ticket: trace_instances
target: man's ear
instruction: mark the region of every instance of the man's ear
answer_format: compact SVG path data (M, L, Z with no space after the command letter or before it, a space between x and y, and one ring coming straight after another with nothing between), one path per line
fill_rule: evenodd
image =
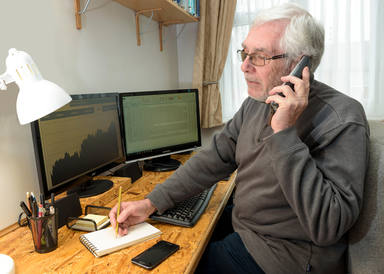
M289 67L289 73L292 71L298 62L299 61L292 61Z

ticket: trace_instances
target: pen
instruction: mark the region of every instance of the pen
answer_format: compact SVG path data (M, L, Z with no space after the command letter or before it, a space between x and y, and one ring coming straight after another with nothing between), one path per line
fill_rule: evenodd
M38 217L38 207L36 198L33 192L31 192L31 201L32 211L33 217Z
M118 233L119 222L118 224L117 220L118 216L119 216L120 212L121 196L122 188L120 185L119 189L118 204L117 210L116 223L117 223L116 226L115 237L117 237Z
M30 194L28 198L28 203L30 210L32 213L33 215L34 211L34 205L33 198ZM35 217L34 214L33 217Z

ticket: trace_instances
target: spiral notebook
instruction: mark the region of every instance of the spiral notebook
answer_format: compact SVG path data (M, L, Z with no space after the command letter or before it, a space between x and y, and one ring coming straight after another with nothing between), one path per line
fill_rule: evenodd
M111 227L84 234L80 236L80 240L85 246L94 256L99 257L133 245L153 238L160 235L161 231L148 223L144 222L130 227L127 235L115 237L115 230Z

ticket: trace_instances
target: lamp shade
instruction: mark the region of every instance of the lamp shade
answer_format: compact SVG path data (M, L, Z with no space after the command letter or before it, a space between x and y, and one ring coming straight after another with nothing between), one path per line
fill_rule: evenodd
M21 125L26 124L33 121L45 116L58 109L66 104L71 101L71 97L59 86L49 81L42 79L42 80L31 82L28 86L20 88L19 93L17 99L16 107L18 118Z
M68 103L73 99L61 88L57 85L44 79L30 55L25 52L17 50L13 48L9 50L9 54L6 60L7 72L0 76L0 80L4 81L5 84L15 81L19 87L19 93L17 99L16 107L19 123L23 125L43 117L47 115ZM2 87L6 85L3 84Z

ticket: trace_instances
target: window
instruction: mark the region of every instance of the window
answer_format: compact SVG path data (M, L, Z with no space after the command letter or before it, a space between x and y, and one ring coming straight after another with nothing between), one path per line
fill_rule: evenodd
M372 119L384 119L384 97L379 91L384 89L384 82L379 76L384 69L383 58L378 58L384 54L383 44L384 38L378 33L383 32L384 25L383 21L384 5L383 1L377 0L366 1L362 0L325 0L321 1L313 0L290 1L286 0L274 1L261 0L257 1L251 0L238 0L232 33L228 56L222 77L220 81L220 87L222 98L223 121L229 121L247 96L247 87L240 68L241 64L236 56L236 50L241 48L241 44L245 38L256 12L262 9L287 2L293 2L308 10L316 19L323 23L325 31L325 49L322 61L315 74L315 78L358 100L364 107L368 117Z

